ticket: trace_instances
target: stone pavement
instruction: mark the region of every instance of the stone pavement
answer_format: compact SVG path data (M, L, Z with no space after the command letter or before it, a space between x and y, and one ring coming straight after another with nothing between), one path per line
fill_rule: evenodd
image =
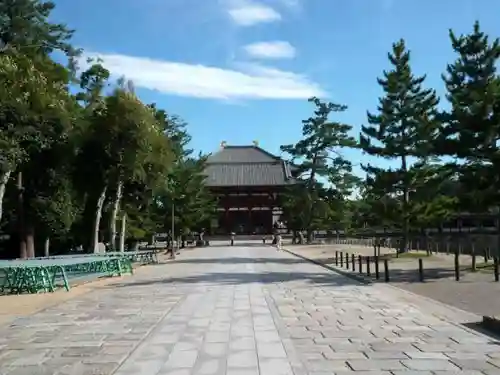
M423 300L382 284L364 285L270 247L235 247L194 249L181 254L174 263L148 267L148 271L113 283L28 317L21 318L0 330L0 374L13 375L243 375L325 375L329 374L392 375L485 375L500 374L500 342L469 330L458 324L477 317L435 303Z

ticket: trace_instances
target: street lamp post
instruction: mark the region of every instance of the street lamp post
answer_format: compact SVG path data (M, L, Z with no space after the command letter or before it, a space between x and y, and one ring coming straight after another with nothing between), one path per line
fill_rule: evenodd
M175 201L176 200L172 199L171 222L172 240L172 253L175 258L174 240L175 242ZM177 250L178 252L180 248L179 241L177 241ZM186 195L181 195L180 194L179 199L183 199L185 196Z

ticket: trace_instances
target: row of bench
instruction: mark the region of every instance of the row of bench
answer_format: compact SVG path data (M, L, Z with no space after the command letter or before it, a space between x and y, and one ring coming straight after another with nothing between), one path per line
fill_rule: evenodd
M0 261L0 293L5 294L52 292L59 287L63 287L70 291L70 284L76 280L93 279L103 276L120 276L124 274L133 274L133 263L148 264L158 263L157 250L143 250L130 252L114 252L95 254L75 254L45 257L23 260L19 259Z

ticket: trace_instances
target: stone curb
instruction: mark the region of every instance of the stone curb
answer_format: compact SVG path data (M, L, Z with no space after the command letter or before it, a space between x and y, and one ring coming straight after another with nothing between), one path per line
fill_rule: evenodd
M323 263L306 257L296 253L290 250L283 248L282 250L294 256L312 263L334 272L342 275L366 285L374 283L369 277L362 275L357 274L337 267L328 265Z

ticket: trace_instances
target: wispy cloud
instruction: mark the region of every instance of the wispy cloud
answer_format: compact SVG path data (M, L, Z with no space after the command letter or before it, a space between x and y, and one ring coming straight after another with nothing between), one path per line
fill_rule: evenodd
M217 67L190 64L115 54L91 53L86 52L80 61L83 67L88 57L99 57L103 59L103 65L115 76L124 76L128 79L133 81L136 86L168 94L188 97L229 100L246 99L302 99L314 96L327 96L327 94L320 86L303 75L254 64L238 64L235 69L225 69Z
M223 3L226 8L228 14L235 23L240 26L252 26L261 23L275 22L281 20L281 14L271 7L262 3L257 2L253 0L223 0Z
M292 9L296 9L300 7L301 3L301 0L275 0L278 2L287 7Z
M268 59L278 59L285 58L290 59L296 57L296 51L294 47L288 42L284 41L271 41L267 42L258 42L246 45L243 48L249 56Z

